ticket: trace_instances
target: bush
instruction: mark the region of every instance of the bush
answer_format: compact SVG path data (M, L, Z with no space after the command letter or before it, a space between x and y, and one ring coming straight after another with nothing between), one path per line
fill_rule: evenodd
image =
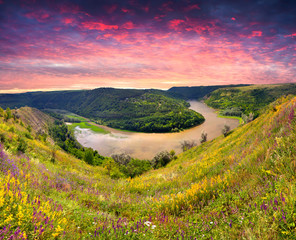
M167 151L163 151L159 153L152 159L151 164L154 169L158 169L158 168L166 166L168 163L174 159L176 159L175 153L176 152L172 151L170 153Z
M185 141L181 142L181 147L183 152L184 152L192 148L198 144L193 140L189 141L191 140L183 140Z
M94 157L93 150L91 149L86 149L84 155L84 161L89 164L92 165L94 164Z
M12 119L12 114L10 108L8 107L5 112L5 113L4 117L6 121L10 119L11 117Z
M225 124L223 130L222 128L222 133L224 136L225 138L227 136L230 130L230 126L226 125Z
M17 151L20 152L25 153L25 151L26 151L28 146L26 141L22 138L20 140L19 138L19 143L17 147Z
M131 160L132 159L130 155L123 153L119 154L115 154L111 155L111 156L116 163L117 161L117 163L122 165L127 166L128 164Z
M203 131L201 134L200 144L201 143L203 143L207 141L207 133Z
M128 163L127 168L127 174L132 178L133 178L140 175L145 172L151 169L151 164L150 162L146 160L133 159Z

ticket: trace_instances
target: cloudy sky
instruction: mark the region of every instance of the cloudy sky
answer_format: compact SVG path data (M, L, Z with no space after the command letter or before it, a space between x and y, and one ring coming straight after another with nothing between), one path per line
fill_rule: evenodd
M39 90L95 88L104 86L126 88L160 88L165 89L176 86L216 85L220 84L296 82L296 1L274 0L160 0L143 1L139 0L58 0L0 0L0 92L13 92Z

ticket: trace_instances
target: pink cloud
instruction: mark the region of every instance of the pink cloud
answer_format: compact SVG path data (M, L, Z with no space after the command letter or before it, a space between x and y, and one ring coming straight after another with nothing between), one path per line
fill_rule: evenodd
M231 20L235 21L237 19L234 17L232 17Z
M250 36L255 37L261 37L262 35L262 31L252 31L252 35Z
M72 24L75 20L76 19L70 18L64 18L62 21L63 23L68 24Z
M121 28L130 29L128 30L136 28L132 21L129 21L125 23L121 26Z
M118 29L118 26L116 25L110 25L98 22L94 22L88 21L90 22L84 22L83 21L82 26L85 28L89 30L99 30L101 31L114 29Z
M178 30L180 25L186 21L179 19L174 19L168 22L168 24L169 28L174 30Z

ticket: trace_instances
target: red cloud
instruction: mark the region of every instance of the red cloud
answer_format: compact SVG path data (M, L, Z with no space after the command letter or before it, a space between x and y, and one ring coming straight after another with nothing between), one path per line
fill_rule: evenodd
M71 24L76 20L72 18L65 18L61 21L63 21L63 23L67 24Z
M169 22L168 24L170 29L178 30L179 29L179 25L185 22L184 20L178 19L174 19L170 21Z
M91 30L99 30L101 31L114 29L118 29L118 26L116 25L108 25L103 23L97 22L83 22L82 25L84 28Z
M235 21L237 19L234 17L232 17L231 20Z
M133 22L130 21L125 23L122 25L122 28L129 29L134 29L135 28L135 24L134 26Z
M284 36L286 37L296 37L296 33L292 33L294 34L286 35Z
M255 37L261 37L262 35L262 31L252 31L252 35L250 36Z

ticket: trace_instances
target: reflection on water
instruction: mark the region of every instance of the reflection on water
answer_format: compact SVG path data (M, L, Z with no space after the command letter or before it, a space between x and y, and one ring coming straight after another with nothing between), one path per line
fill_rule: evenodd
M150 159L154 157L156 153L165 150L169 151L173 149L178 153L181 153L180 143L184 140L195 140L198 144L202 132L205 131L208 135L208 141L220 135L225 124L229 125L233 129L239 125L239 120L233 119L219 118L213 109L209 108L206 104L196 101L188 101L191 104L190 108L202 114L206 120L203 124L193 128L177 133L143 133L125 132L106 127L102 127L108 130L111 134L101 134L95 133L88 129L82 129L78 127L75 130L75 135L77 139L83 146L92 148L98 151L102 155L109 156L115 153L121 153L123 152L129 154L133 157L141 159Z

